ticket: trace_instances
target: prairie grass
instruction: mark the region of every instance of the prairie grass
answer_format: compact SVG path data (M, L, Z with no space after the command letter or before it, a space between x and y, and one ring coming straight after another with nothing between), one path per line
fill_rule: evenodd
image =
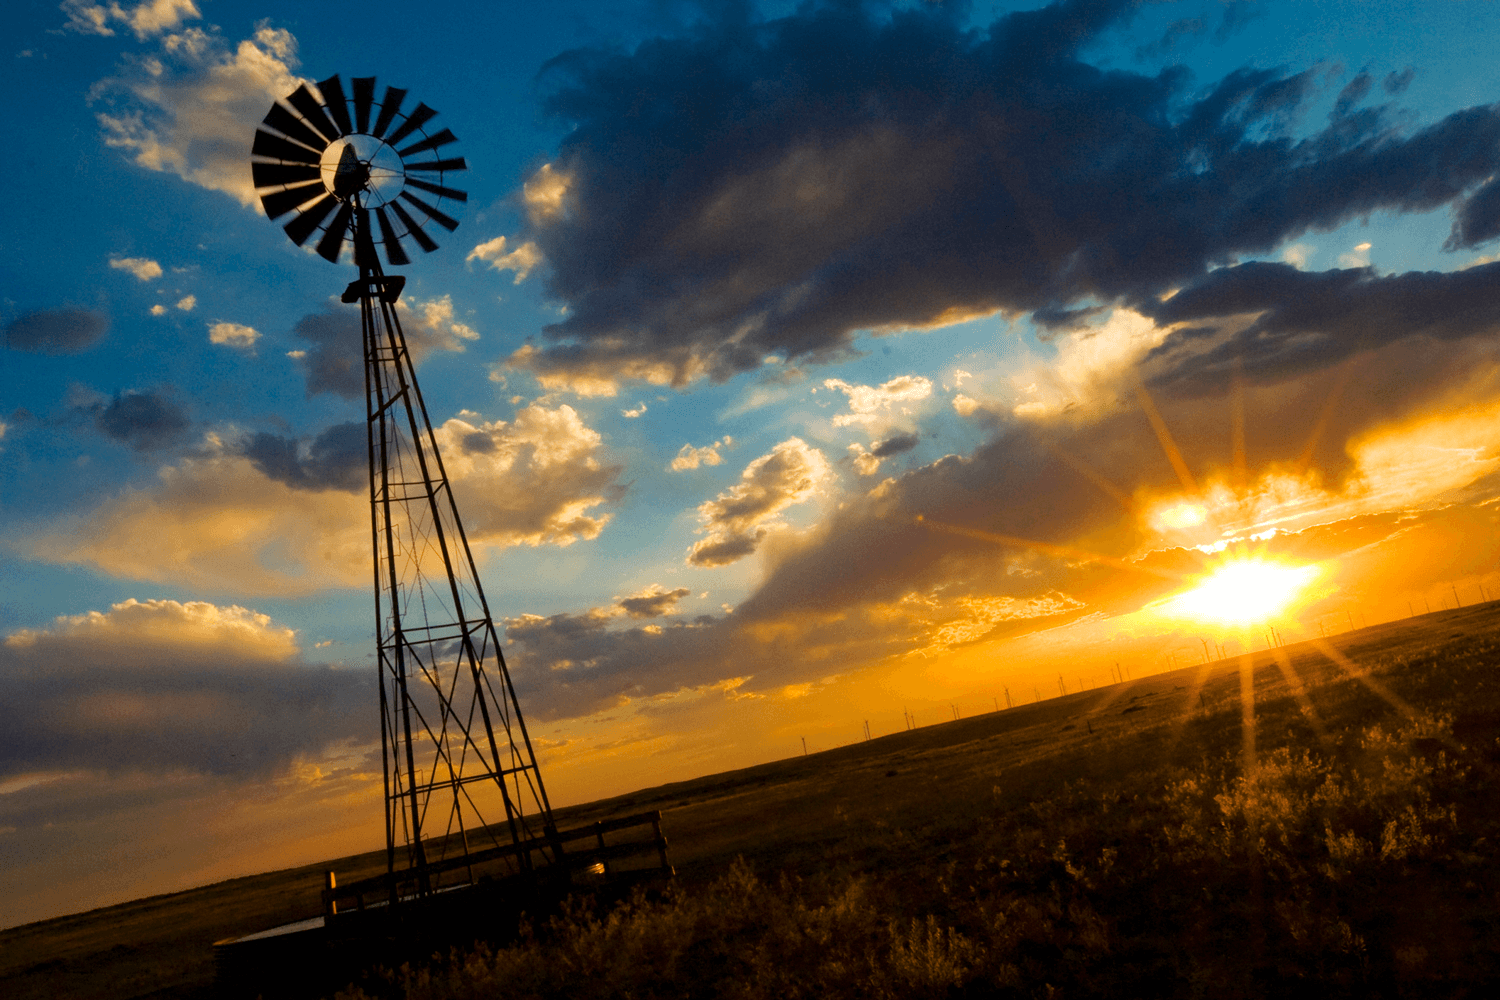
M1407 997L1500 995L1500 605L1493 604L1377 626L1331 640L1338 660L1311 646L1288 647L1283 666L1262 652L1253 665L1256 763L1246 770L1237 661L1176 671L1005 711L883 736L843 748L640 791L558 811L563 828L661 808L678 884L613 908L581 896L553 918L537 918L520 940L463 947L361 984L370 994L408 998L779 997ZM212 997L211 941L316 914L324 867L351 879L382 864L378 853L255 877L0 931L0 993L9 998Z
M1343 651L1358 666L1352 673L1310 653L1293 662L1305 688L1300 702L1268 661L1255 675L1259 757L1245 768L1235 676L1210 677L1196 708L1127 714L1118 697L1074 754L1018 752L1029 730L926 758L916 746L828 765L838 780L794 797L822 803L822 825L779 860L768 850L610 909L582 897L508 944L457 949L427 965L388 973L382 993L410 1000L719 997L727 998L1126 997L1407 997L1493 995L1500 984L1500 803L1500 692L1494 610L1481 628L1433 642L1385 641ZM924 780L904 799L870 792L896 784L882 768L901 755Z

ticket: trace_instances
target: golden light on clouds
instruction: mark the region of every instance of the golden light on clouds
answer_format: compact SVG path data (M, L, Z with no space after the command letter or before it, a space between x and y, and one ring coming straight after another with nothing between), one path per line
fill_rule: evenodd
M1169 600L1164 607L1170 613L1203 621L1223 624L1246 625L1263 621L1286 610L1320 573L1316 565L1293 567L1257 557L1237 557L1224 560L1194 588Z
M1153 527L1159 531L1168 530L1180 530L1196 527L1204 523L1207 517L1207 510L1203 504L1186 501L1171 504L1154 511L1152 517Z

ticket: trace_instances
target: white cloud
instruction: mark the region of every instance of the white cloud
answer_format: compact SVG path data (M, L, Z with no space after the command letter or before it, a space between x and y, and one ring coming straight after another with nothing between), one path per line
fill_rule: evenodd
M176 308L184 312L191 311L196 305L197 301L194 295L190 294L180 299L176 304Z
M111 268L129 272L141 281L146 282L159 278L163 274L163 270L157 261L146 258L111 258L110 263Z
M669 471L684 471L698 468L700 464L714 466L722 463L723 459L718 449L732 444L732 438L727 435L720 440L700 448L695 448L689 443L684 444L669 466Z
M97 115L107 145L129 151L137 164L150 170L172 173L195 185L229 194L243 205L259 208L247 166L247 143L272 103L294 91L301 81L296 75L296 41L289 32L264 25L232 51L221 35L193 27L161 38L161 55L131 59L122 75L102 80L91 90L91 101L107 100L112 108ZM160 2L148 6L157 11L164 7Z
M1338 262L1343 268L1358 268L1370 266L1370 251L1373 245L1368 242L1362 242L1354 247L1351 252L1340 255Z
M163 32L175 29L187 20L200 18L201 14L192 0L145 0L128 9L117 2L111 2L107 5L91 3L86 0L65 0L59 7L69 18L63 29L82 34L113 36L115 32L111 24L124 24L141 40Z
M842 391L849 397L850 413L834 415L833 422L835 426L861 425L870 428L888 423L892 415L890 411L894 404L921 401L931 395L932 383L924 376L904 375L888 381L877 387L850 384L839 379L825 379L825 387Z
M480 260L489 263L492 268L498 271L510 270L515 272L514 284L520 284L542 260L541 252L534 242L528 241L506 253L507 238L503 235L476 246L466 257L466 262Z
M1301 270L1305 269L1309 258L1316 248L1308 244L1297 243L1285 248L1282 253L1282 260Z
M1113 310L1101 325L1074 330L1057 339L1055 358L1036 361L1010 378L1019 398L1009 405L1014 416L1034 420L1052 419L1065 415L1073 419L1091 419L1115 406L1122 396L1132 396L1136 365L1171 333L1171 327L1157 327L1153 320L1132 310L1121 308ZM955 397L954 407L965 416L958 401ZM965 403L969 413L978 406Z
M870 453L862 444L853 443L848 446L856 471L863 476L873 475L878 471L881 461L881 457Z
M455 311L450 294L446 294L441 297L424 301L416 298L399 302L397 306L419 325L418 335L426 334L422 346L427 349L437 348L454 351L463 351L463 341L470 341L479 339L478 332L454 318Z
M544 164L523 184L523 199L533 224L542 223L558 217L564 214L566 198L572 182L572 176L554 171L551 164Z
M692 565L710 567L725 565L752 554L770 531L780 524L779 515L787 508L811 499L832 473L823 453L795 437L779 443L768 453L752 461L741 475L741 481L714 499L699 505L698 510L706 536L692 547L686 561Z
M637 407L630 409L622 410L621 415L626 418L633 419L638 418L647 412L647 405L643 402L638 402Z
M211 343L243 349L252 349L257 341L262 335L252 327L230 322L222 322L209 323L209 339Z
M166 314L167 310L166 306L159 304L154 304L149 311L151 316L161 316Z
M517 412L513 420L474 425L455 417L437 429L436 435L471 542L501 546L550 544L562 546L597 537L612 517L588 512L612 496L619 468L600 462L601 435L585 425L575 409L565 404L551 410L534 403Z
M970 416L980 405L978 401L964 394L960 393L954 396L952 400L953 409L961 416Z

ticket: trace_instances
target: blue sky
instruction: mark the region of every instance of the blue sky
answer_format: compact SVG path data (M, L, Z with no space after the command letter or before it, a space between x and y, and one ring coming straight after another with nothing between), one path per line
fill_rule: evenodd
M570 802L767 759L900 726L906 709L931 722L1066 670L1087 677L1123 655L1147 668L1181 661L1206 636L1247 649L1258 630L1228 614L1184 620L1171 601L1228 552L1316 568L1315 582L1275 609L1283 634L1308 635L1353 601L1373 620L1492 584L1500 380L1495 354L1500 119L1494 2L1443 3L737 4L361 5L82 0L9 4L0 67L19 127L0 233L0 351L8 378L0 404L0 703L0 854L18 891L0 907L0 925L376 845L381 830L364 503L332 443L363 405L336 376L350 314L334 301L353 272L296 247L259 209L247 172L254 126L299 81L373 75L437 109L469 165L462 225L407 268L406 314L430 411L449 447L459 498L556 801Z

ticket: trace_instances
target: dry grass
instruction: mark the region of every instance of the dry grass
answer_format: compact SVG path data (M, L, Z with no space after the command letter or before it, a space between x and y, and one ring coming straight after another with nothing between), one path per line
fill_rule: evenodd
M565 811L562 826L660 807L681 879L675 894L604 913L582 904L512 947L463 954L405 981L411 996L835 996L1060 995L1456 995L1482 991L1498 976L1500 876L1492 862L1500 811L1491 801L1500 765L1500 608L1488 605L1362 630L1334 642L1360 673L1354 676L1309 646L1287 650L1301 693L1266 653L1255 662L1256 770L1242 774L1240 684L1235 662L1191 669L754 768L653 789ZM315 913L319 865L0 932L0 974L12 996L191 996L207 981L212 939ZM344 874L370 859L332 862Z

